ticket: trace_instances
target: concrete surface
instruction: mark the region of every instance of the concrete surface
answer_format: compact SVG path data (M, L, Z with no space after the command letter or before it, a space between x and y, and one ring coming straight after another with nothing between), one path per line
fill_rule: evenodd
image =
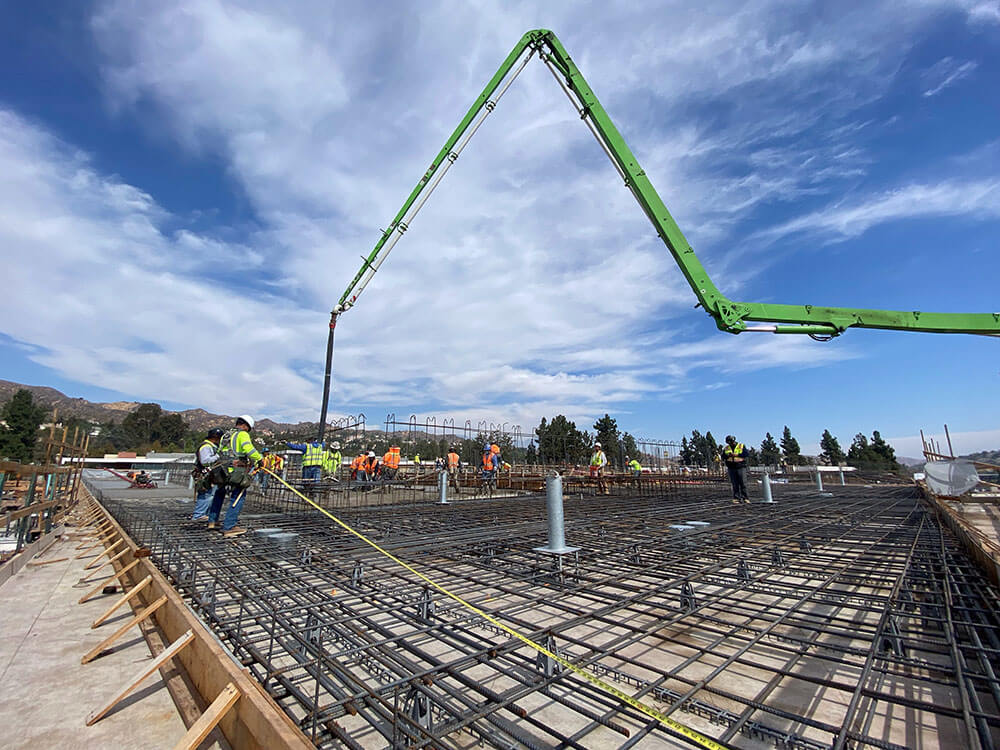
M78 583L97 550L88 552L86 558L75 560L80 542L60 539L36 559L37 563L68 556L69 560L41 566L26 566L0 588L0 745L7 749L82 748L89 750L132 748L171 748L185 734L185 727L158 672L149 677L111 713L91 727L85 726L86 716L101 708L139 673L152 657L137 625L121 637L110 652L83 666L79 659L134 615L126 604L96 630L90 624L121 595L98 596L81 605L76 602L98 579L87 585Z

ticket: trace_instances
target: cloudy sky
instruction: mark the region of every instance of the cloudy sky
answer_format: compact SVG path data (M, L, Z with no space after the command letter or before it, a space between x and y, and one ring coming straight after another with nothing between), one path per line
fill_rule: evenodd
M0 35L0 247L5 267L0 305L0 378L50 386L94 400L136 400L293 420L317 418L329 311L452 129L524 30L543 26L559 34L722 291L735 300L967 312L1000 311L1000 1L987 0L833 3L304 2L125 1L6 4ZM765 334L724 335L700 309L671 258L544 66L533 61L505 96L337 331L332 412L383 421L387 412L534 425L561 412L585 426L608 411L633 435L671 440L694 428L756 441L788 424L808 452L828 428L847 446L855 432L879 430L912 456L918 429L938 433L946 421L963 450L999 447L1000 340L983 337L854 330L829 343Z

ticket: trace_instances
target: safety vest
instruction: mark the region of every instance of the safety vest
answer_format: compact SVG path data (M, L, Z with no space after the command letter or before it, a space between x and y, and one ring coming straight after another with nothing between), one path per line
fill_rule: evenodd
M218 449L215 443L208 439L205 439L199 447L195 454L195 459L196 467L200 469L208 468L202 463L200 456L201 451L204 447L209 446L217 453Z
M302 462L302 466L323 466L324 447L322 443L308 443L304 452Z
M454 469L458 467L460 462L460 458L458 454L454 452L450 452L447 457L448 466L450 469Z
M351 468L354 470L361 470L365 457L361 455L357 455L352 461L351 464Z
M633 459L628 464L629 468L634 471L641 471L641 464L637 460Z
M607 462L606 458L602 450L598 450L593 453L591 458L590 465L599 467L604 466Z
M366 457L362 463L362 468L365 472L369 474L373 474L377 467L378 463L378 459L375 457Z
M391 447L388 452L384 454L383 459L384 465L390 468L395 469L399 468L400 454L394 451Z
M745 449L743 443L737 443L735 447L731 448L727 443L723 450L723 455L727 461L732 458L739 457L743 457Z
M485 452L482 459L483 467L484 471L492 471L494 467L494 458L492 452Z
M254 461L258 461L262 460L262 456L259 451L255 448L249 434L246 430L241 430L233 429L226 434L220 442L219 451L220 455L223 455L236 458L245 458Z
M413 459L413 463L416 465L420 465L420 458L419 454L415 454Z
M342 462L342 455L339 450L337 451L328 451L326 455L328 462L328 473L334 474L337 473Z

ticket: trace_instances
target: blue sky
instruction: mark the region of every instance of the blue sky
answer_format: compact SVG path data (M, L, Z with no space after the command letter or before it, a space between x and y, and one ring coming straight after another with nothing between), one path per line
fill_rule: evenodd
M98 400L144 400L283 419L316 419L329 310L474 97L524 30L544 26L559 34L722 291L735 300L967 312L1000 311L1000 2L988 0L840 3L390 3L233 2L7 3L0 39L0 242L6 272L0 304L0 376ZM332 413L363 413L376 424L389 412L534 425L561 412L585 426L608 411L633 435L671 439L696 428L755 442L788 424L808 452L828 428L847 446L855 433L879 429L905 455L916 454L918 429L937 434L947 422L961 451L1000 447L996 392L1000 383L998 339L856 330L828 343L762 334L726 335L699 311L678 269L543 65L531 63L488 120L358 303L338 325Z

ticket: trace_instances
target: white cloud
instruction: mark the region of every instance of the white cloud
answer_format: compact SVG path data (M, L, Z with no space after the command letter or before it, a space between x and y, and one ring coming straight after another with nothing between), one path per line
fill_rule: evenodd
M147 193L97 170L80 154L9 112L0 133L5 246L26 259L17 295L3 302L4 331L18 340L49 347L39 359L74 378L134 393L232 411L266 406L273 416L307 417L315 414L327 313L389 219L511 45L525 29L545 25L560 34L712 273L725 273L730 291L750 274L729 249L735 231L759 210L830 192L866 172L873 158L853 141L871 122L858 109L886 93L902 57L946 3L918 4L902 13L890 2L827 18L785 2L721 5L711 13L686 3L594 4L587 9L487 2L473 6L400 3L375 14L368 3L103 2L92 21L108 103L123 120L134 117L194 154L218 157L251 204L263 229L237 243L182 227ZM852 349L778 337L722 337L690 342L680 323L712 324L687 312L692 294L636 205L543 67L533 63L497 109L337 333L334 405L439 403L462 415L505 413L528 422L552 409L587 419L607 405L669 397L700 388L699 370L733 373L768 367L800 368L860 355ZM845 205L784 230L837 232L905 213L903 197L880 196L874 209ZM36 315L17 310L52 287L41 278L83 290ZM129 341L152 341L157 351L142 353Z
M945 57L937 62L923 74L924 85L929 86L923 92L923 97L932 97L938 94L946 88L969 76L978 66L977 62L969 61L960 62L950 57Z
M1000 179L975 179L965 181L952 180L933 184L911 184L899 189L868 197L863 202L839 203L757 233L758 237L772 239L800 232L823 235L837 239L843 239L860 236L874 226L887 222L920 217L962 216L978 219L1000 219Z

